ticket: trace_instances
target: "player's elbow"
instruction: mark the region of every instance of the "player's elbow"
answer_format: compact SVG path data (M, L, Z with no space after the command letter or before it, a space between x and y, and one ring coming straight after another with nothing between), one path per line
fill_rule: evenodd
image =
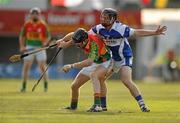
M140 34L138 30L135 30L132 36L130 36L135 38L136 37L140 37Z
M92 65L94 61L92 59L88 59L87 64L87 66L91 66Z

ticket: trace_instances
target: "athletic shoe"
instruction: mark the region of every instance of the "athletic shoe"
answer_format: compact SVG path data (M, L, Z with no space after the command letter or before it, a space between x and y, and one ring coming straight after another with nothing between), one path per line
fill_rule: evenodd
M48 90L48 88L44 88L44 92L47 92Z
M20 92L26 92L26 89L25 88L21 88Z
M22 85L20 92L25 92L26 90L26 82L23 82Z
M99 105L94 105L88 110L86 111L89 112L102 112L103 110L101 106Z
M102 111L107 111L107 107L102 107Z
M69 106L62 109L72 110L76 110L78 108L73 108Z
M149 111L151 110L146 107L142 107L141 110L143 112L151 112Z

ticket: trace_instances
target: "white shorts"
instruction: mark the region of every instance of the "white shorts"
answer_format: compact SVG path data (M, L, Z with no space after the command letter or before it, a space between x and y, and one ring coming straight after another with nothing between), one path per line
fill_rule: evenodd
M118 73L121 67L123 66L127 66L132 67L133 61L133 57L126 57L120 61L114 61L113 70L115 73Z
M32 54L28 56L23 58L25 62L26 61L30 61L34 60L35 57L37 61L46 61L47 59L46 51L44 50L37 53L33 54ZM26 46L27 49L33 50L41 47L30 46Z
M97 67L99 65L103 66L104 68L108 68L110 64L111 60L109 60L100 64L94 63L90 66L86 67L83 68L79 73L83 74L90 77L90 73L94 71Z

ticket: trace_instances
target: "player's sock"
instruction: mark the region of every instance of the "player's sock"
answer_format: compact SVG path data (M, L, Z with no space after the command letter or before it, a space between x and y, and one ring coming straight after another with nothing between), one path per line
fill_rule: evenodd
M141 95L139 95L136 97L134 98L136 99L138 103L140 108L141 108L142 111L144 107L145 108L146 107L143 99Z
M100 93L95 93L94 96L94 105L101 105L101 102Z
M23 80L22 85L21 92L25 92L26 88L26 82L24 81Z
M48 82L46 81L44 81L44 91L47 92L48 88Z
M107 111L106 102L106 97L100 97L101 101L101 104L103 111Z
M71 99L71 109L77 109L78 101L78 99Z

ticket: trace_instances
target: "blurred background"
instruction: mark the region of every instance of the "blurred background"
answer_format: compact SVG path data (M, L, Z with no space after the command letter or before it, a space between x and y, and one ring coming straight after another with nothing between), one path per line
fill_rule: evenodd
M28 15L29 11L32 7L39 7L42 11L42 15L48 24L49 29L53 39L59 39L69 32L74 31L77 27L82 27L88 30L93 26L100 22L99 17L101 10L106 7L110 7L118 10L120 22L124 23L133 28L137 28L156 29L160 25L167 25L168 30L165 36L160 36L140 38L128 39L133 50L134 54L133 79L139 80L160 79L166 81L178 81L180 78L180 11L180 0L0 0L0 78L21 78L22 61L17 63L10 63L8 59L11 56L15 54L19 54L19 44L18 37L22 26ZM71 47L62 51L50 67L48 72L50 79L73 79L79 71L78 69L73 69L70 73L66 74L56 69L65 64L76 62L86 58L81 50L75 47ZM40 76L38 66L34 63L30 73L30 78L37 78ZM48 57L48 64L55 53L57 49L50 49L47 51ZM116 74L111 77L111 79L118 79L120 75Z

